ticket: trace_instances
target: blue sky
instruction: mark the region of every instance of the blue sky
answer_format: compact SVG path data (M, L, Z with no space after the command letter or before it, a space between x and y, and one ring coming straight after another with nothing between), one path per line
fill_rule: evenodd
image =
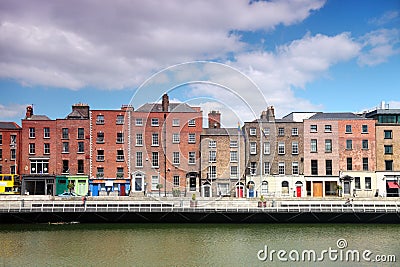
M42 1L38 2L3 0L0 7L0 120L20 122L24 115L26 105L34 104L34 114L43 114L53 118L63 118L70 112L72 104L79 102L88 103L92 109L118 109L123 104L130 103L138 87L154 74L172 65L194 61L215 61L233 68L256 83L265 100L251 102L259 89L249 88L242 76L233 74L226 68L208 76L209 80L223 84L226 88L209 84L191 84L170 92L171 99L201 106L205 114L213 108L222 111L224 125L235 126L237 121L249 120L255 115L241 109L243 104L249 104L257 116L268 105L274 105L278 118L292 111L359 111L375 107L382 101L388 102L392 108L400 108L399 86L400 80L400 0L298 1L257 1L250 4L245 1L177 1L122 1L115 3L84 1ZM178 80L190 82L196 78L197 66L184 65L186 69L179 69L175 79L157 83L157 87L143 86L141 99L137 93L134 103L142 103L159 98L161 93L175 86ZM238 86L234 90L241 98L241 102L225 89L231 86Z

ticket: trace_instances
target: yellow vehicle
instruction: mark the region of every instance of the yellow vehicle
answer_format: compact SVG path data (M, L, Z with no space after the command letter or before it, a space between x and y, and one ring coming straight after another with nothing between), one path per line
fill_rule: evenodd
M8 195L16 194L20 194L20 176L15 174L0 174L0 194L10 194Z

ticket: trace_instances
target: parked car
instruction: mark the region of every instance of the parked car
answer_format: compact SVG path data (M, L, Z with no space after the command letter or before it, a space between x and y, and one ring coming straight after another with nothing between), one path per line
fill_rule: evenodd
M76 197L80 195L75 194L77 193L71 192L64 192L64 193L57 195L60 197Z

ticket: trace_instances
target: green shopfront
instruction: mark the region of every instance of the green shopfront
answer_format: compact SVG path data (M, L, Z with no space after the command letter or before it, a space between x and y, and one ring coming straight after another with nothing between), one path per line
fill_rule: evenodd
M81 196L87 195L88 193L89 185L88 180L88 176L82 176L76 175L78 176L56 176L56 195L61 194L68 191L68 184L70 183L74 184L74 187L73 192Z

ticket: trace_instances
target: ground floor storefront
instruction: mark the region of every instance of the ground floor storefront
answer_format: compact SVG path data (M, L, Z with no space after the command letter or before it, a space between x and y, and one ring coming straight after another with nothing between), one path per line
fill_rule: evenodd
M117 179L113 178L107 179L108 178L104 179L89 179L89 195L92 196L125 196L129 195L130 189L131 191L130 180L128 179Z
M54 196L56 191L56 189L55 176L49 175L24 175L26 176L22 176L21 186L21 190L22 194L29 195L47 195Z
M82 175L84 176L75 175L77 176L68 176L62 175L64 176L56 176L56 195L62 194L63 193L69 191L68 186L68 184L72 183L71 191L81 196L87 195L89 190L89 181L88 176Z

